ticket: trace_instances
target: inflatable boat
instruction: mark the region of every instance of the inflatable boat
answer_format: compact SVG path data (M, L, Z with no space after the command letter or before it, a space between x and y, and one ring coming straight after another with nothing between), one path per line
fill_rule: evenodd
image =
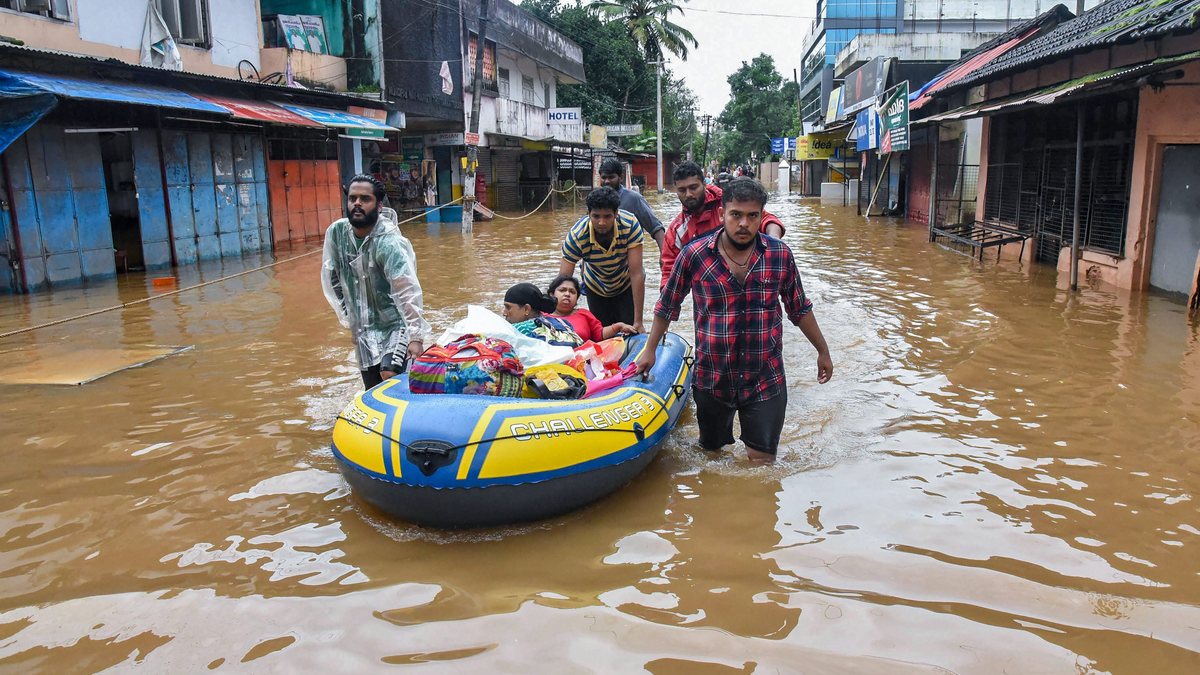
M446 528L481 527L543 519L573 510L609 494L630 481L651 462L663 440L676 424L690 392L693 359L691 344L670 332L658 346L656 364L647 377L632 377L615 389L579 400L548 400L459 395L419 395L410 393L406 375L399 376L358 395L338 416L333 432L332 452L351 489L365 501L389 515L418 524ZM645 334L627 339L622 365L631 364L646 346Z

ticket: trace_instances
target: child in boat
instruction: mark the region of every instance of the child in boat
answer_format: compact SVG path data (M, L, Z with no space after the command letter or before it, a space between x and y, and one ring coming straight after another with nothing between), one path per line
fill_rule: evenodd
M545 341L549 344L575 348L585 341L575 331L570 323L560 317L544 315L554 311L557 303L553 298L543 293L531 283L521 283L509 288L505 295L502 315L521 334Z
M561 319L568 323L582 339L597 342L622 334L633 334L637 332L632 325L620 322L607 326L602 326L600 321L589 310L576 308L581 290L577 279L568 275L560 275L553 280L548 288L548 292L556 301L555 309L548 316Z

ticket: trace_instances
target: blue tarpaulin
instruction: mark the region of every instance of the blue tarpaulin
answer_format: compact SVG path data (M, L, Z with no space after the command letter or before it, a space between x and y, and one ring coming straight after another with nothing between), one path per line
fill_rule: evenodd
M2 152L53 108L58 101L55 97L41 89L0 72L0 152Z
M358 115L343 111L311 107L293 104L277 103L282 107L301 116L327 127L335 127L357 129L369 129L387 131L396 131L397 129L382 122Z
M230 112L221 106L205 101L184 92L164 87L120 81L88 79L62 75L53 75L11 70L0 70L0 75L21 80L27 84L65 98L117 102L212 113L228 116Z

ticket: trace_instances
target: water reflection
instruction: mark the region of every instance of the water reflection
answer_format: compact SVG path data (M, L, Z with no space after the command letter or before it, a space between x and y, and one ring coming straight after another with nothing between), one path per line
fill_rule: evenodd
M844 209L788 200L769 205L789 223L788 236L839 368L832 384L813 385L814 354L795 328L784 330L790 401L779 463L769 469L748 468L734 451L714 460L698 450L690 411L646 472L611 499L552 521L480 532L436 533L386 519L347 491L327 447L330 421L359 385L348 342L319 295L316 256L155 301L0 341L0 357L20 361L40 350L164 344L195 345L190 352L75 388L0 387L7 461L0 465L0 665L15 670L173 669L374 670L382 665L419 665L436 670L720 672L908 672L1193 671L1200 662L1200 591L1192 551L1200 536L1200 335L1170 298L1094 288L1070 295L1054 270L1007 261L979 263L929 246L924 228L886 219L861 220ZM575 215L562 213L482 224L467 238L453 226L409 225L433 323L439 330L462 316L466 302L495 306L513 282L547 282L557 270L557 245ZM118 283L0 302L0 332L84 312L151 294L148 279L134 275ZM264 261L246 259L184 272L180 286L255 267ZM655 206L665 221L676 206L666 199Z

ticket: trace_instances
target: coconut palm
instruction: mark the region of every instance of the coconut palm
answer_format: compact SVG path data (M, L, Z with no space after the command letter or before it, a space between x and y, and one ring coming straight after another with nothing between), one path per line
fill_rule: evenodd
M623 22L636 42L640 45L647 59L658 60L662 58L664 50L682 59L687 59L689 45L694 48L699 44L690 31L668 19L675 12L684 13L679 4L670 0L593 0L589 6L603 16Z

